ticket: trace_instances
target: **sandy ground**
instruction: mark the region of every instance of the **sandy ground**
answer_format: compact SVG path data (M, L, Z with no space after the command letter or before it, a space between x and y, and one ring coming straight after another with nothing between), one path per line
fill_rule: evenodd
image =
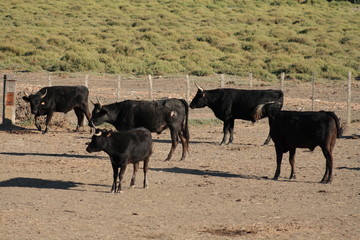
M334 181L330 184L319 184L325 169L325 161L319 148L312 153L306 150L298 150L296 163L297 179L288 181L290 171L288 161L283 161L281 178L277 181L271 180L275 170L275 151L272 143L268 146L261 146L269 129L265 120L253 125L240 121L236 124L235 143L225 146L219 146L222 126L190 126L191 144L190 156L184 161L180 161L180 145L170 162L163 162L170 148L169 131L153 136L155 151L150 161L149 180L150 189L141 189L142 172L137 175L137 188L129 188L132 166L128 167L125 178L125 188L122 194L111 194L112 172L108 156L104 153L89 154L84 149L91 136L87 129L81 133L73 133L59 129L44 135L32 129L24 131L0 132L2 143L0 155L0 208L1 214L0 239L222 239L359 239L360 235L360 140L347 137L338 139L335 149Z
M254 125L237 119L235 126L235 139L232 145L219 146L222 135L222 125L190 125L190 154L185 161L179 161L181 154L181 144L177 148L171 161L164 162L171 145L168 129L159 135L153 134L155 150L150 160L149 189L142 189L143 172L138 172L136 188L129 188L132 166L126 170L123 194L111 194L112 172L108 156L104 153L86 153L85 148L91 136L87 127L80 133L73 133L71 129L75 128L73 113L68 113L65 118L73 120L69 127L61 128L54 127L46 136L37 131L33 125L26 125L24 130L0 131L0 239L175 239L360 239L360 139L356 139L360 134L360 123L356 122L348 126L345 136L337 141L334 151L334 181L330 184L319 184L325 170L325 160L319 148L312 152L302 149L297 150L296 161L297 179L289 181L290 167L285 153L280 180L272 181L276 166L274 145L262 146L269 130L267 120L262 120ZM288 89L285 94L295 93L291 98L286 98L286 109L297 109L312 102L307 98L303 98L299 90ZM213 118L212 112L196 109L190 111L190 118ZM334 111L343 110L344 103L335 99L333 103L326 101L327 106L334 105ZM101 89L92 89L93 93Z

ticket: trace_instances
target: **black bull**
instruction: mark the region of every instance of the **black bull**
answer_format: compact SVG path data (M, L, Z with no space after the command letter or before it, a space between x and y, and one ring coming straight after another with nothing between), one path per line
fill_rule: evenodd
M103 124L105 122L112 124L117 130L127 130L139 127L145 127L151 132L161 133L165 129L169 128L171 136L172 144L171 149L165 161L170 160L177 146L179 137L182 144L182 155L181 160L184 160L188 151L189 140L188 119L188 113L189 111L187 102L182 99L163 99L165 100L148 101L127 100L102 106L100 102L95 104L89 124L91 126L95 125L96 126Z
M274 179L279 179L280 171L283 153L289 152L289 160L291 167L290 179L295 178L295 169L294 165L296 148L307 148L313 151L316 146L320 146L322 150L323 154L326 159L326 168L325 173L321 181L323 183L327 183L331 182L332 178L333 159L332 152L337 138L341 136L344 128L345 127L340 125L339 120L335 113L322 111L318 112L307 112L285 111L280 111L275 117L270 127L270 134L275 144L277 160L277 166Z
M275 114L281 110L283 103L283 92L280 90L249 90L231 89L227 88L221 89L205 90L197 85L198 91L190 104L190 108L202 108L208 106L214 113L216 117L224 122L223 129L223 137L221 144L225 143L227 139L228 133L230 133L230 137L228 143L233 143L234 123L235 119L240 119L255 122L262 118L268 117L270 123L274 117ZM264 144L268 144L270 140L270 133L264 143Z
M66 113L70 111L70 110L74 110L78 120L76 131L83 125L84 114L89 121L90 117L90 113L88 107L88 97L89 93L88 89L84 86L55 86L51 87L45 87L41 89L35 94L27 95L23 97L23 100L30 103L31 108L31 112L35 115L35 125L40 132L41 128L38 118L43 115L47 115L46 122L46 127L44 133L48 132L49 127L48 126L50 123L54 112L61 112Z
M121 192L122 188L122 181L127 165L131 163L133 164L133 173L130 184L130 187L135 186L136 174L139 168L139 162L144 162L143 173L144 171L144 176L143 187L146 188L148 187L147 175L149 159L152 152L152 140L151 133L146 128L138 128L127 131L114 132L110 131L97 129L91 141L86 149L89 153L94 152L105 151L110 157L113 170L113 184L111 190L112 193ZM119 184L117 188L117 178L119 175ZM120 167L120 173L118 172Z

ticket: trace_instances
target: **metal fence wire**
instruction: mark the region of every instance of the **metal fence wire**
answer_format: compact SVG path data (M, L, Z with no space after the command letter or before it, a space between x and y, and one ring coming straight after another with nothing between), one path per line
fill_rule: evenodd
M197 90L196 83L205 89L214 89L222 86L226 88L249 89L283 89L285 98L283 110L310 111L312 110L317 111L321 110L334 111L342 120L342 122L346 122L348 118L348 80L346 75L343 80L315 79L314 83L311 78L309 81L291 80L285 79L282 83L279 75L279 81L268 82L256 79L250 74L246 76L215 75L207 77L188 76L184 75L162 76L144 76L138 77L132 76L79 74L63 73L52 74L46 73L19 73L10 73L16 77L17 92L22 92L34 93L41 88L46 86L65 85L87 85L90 92L90 98L94 103L98 99L104 104L131 99L146 100L168 98L181 98L190 101L195 95ZM360 82L352 79L351 86L351 92L350 107L351 113L350 118L352 122L356 121L360 121ZM215 117L209 108L190 110L190 118L195 119L211 119ZM1 116L3 116L3 83L0 87L1 101L0 105ZM19 102L23 99L17 99Z

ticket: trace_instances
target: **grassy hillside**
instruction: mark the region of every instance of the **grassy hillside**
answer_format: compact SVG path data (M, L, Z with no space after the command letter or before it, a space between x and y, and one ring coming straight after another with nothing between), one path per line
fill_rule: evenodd
M284 71L288 78L309 79L314 71L320 77L336 79L345 77L348 71L352 71L354 76L360 76L360 5L343 2L328 2L324 0L312 0L302 5L294 0L136 0L129 1L123 0L63 0L59 1L45 0L0 0L0 69L36 71L98 72L136 74L163 74L186 73L201 75L220 73L239 75L253 73L255 77L272 80Z

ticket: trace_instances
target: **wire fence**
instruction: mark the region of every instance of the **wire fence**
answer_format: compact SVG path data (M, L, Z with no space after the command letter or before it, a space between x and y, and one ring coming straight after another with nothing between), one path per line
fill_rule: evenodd
M46 86L65 85L73 86L76 85L87 85L90 92L90 98L94 103L98 99L104 104L131 99L146 100L168 98L181 98L190 101L195 95L197 90L196 83L205 89L211 89L223 87L227 88L248 89L282 89L284 92L284 105L283 110L310 111L312 110L317 111L322 110L333 111L346 123L349 118L352 122L360 120L360 82L352 80L351 85L351 97L349 106L349 88L347 76L342 80L310 79L309 81L289 80L279 77L279 81L266 82L253 78L252 74L245 76L215 75L207 77L188 76L184 75L162 76L140 76L142 77L111 75L70 74L26 73L10 73L16 77L17 92L24 91L29 93L34 93L41 88ZM191 110L190 114L190 118L197 119L207 119L216 118L208 108ZM3 116L3 83L0 87L1 107L0 105L1 116Z

